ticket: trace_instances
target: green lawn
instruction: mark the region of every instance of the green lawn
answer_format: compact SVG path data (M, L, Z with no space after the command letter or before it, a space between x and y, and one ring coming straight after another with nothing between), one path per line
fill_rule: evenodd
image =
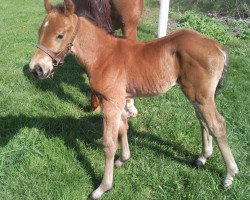
M102 149L102 119L100 115L89 112L89 106L90 92L87 77L72 56L67 57L65 64L56 73L53 80L38 81L28 72L28 64L35 50L38 29L45 15L43 1L25 0L2 0L0 6L0 45L1 49L0 58L0 200L40 200L47 199L64 200L85 199L99 184L103 175L104 159ZM165 94L158 97L136 100L136 104L140 114L137 118L130 119L129 140L132 156L130 160L120 169L115 169L113 190L104 195L103 199L117 200L188 199L250 199L250 165L249 161L250 143L250 44L249 39L233 38L225 42L230 52L230 60L228 77L225 87L217 99L217 106L226 119L228 139L240 171L231 189L223 190L221 184L225 174L224 164L216 143L213 156L204 168L200 169L193 168L193 162L201 151L200 128L192 107L177 87ZM139 27L139 40L145 40L155 38L158 5L156 0L146 0L144 15ZM182 14L172 10L172 16L179 19Z

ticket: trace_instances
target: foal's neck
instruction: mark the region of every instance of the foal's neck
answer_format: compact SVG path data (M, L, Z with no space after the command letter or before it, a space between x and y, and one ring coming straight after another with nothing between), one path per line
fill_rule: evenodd
M98 27L84 17L80 17L80 27L77 34L76 38L75 38L73 51L77 58L80 63L80 64L84 65L87 72L88 73L90 73L93 67L98 66L96 64L98 61L100 57L104 59L108 53L109 54L113 49L114 44L115 45L116 38L115 38L110 35L104 30Z

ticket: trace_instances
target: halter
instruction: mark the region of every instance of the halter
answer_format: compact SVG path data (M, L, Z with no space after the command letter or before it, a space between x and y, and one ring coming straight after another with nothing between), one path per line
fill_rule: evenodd
M59 65L63 64L63 61L66 56L70 51L71 53L71 49L73 45L73 42L77 34L78 30L80 26L80 20L78 16L77 24L75 28L72 36L68 44L62 50L57 53L47 48L40 44L39 43L36 47L43 51L44 52L52 58L52 62L54 67L58 67Z

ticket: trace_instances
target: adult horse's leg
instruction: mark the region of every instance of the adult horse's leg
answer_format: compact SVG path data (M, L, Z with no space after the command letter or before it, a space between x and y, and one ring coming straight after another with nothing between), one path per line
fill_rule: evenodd
M92 111L96 112L100 112L101 111L100 106L100 100L99 99L95 94L91 93L91 107Z
M134 99L130 98L129 97L126 101L125 112L126 110L127 116L128 117L136 117L138 113L138 111L134 104Z
M138 18L138 21L125 21L123 26L122 28L122 32L124 36L128 39L134 40L137 39L137 28L139 20Z
M201 128L202 140L202 151L201 155L196 161L196 163L197 167L201 167L201 166L205 165L206 162L208 158L212 155L213 151L212 141L212 137L209 133L208 127L207 127L206 123L203 123L202 118L199 113L200 112L196 111L197 116L200 121Z
M126 104L125 108L127 117L136 117L138 113L138 111L134 104L134 99L130 98L126 100ZM92 93L91 96L91 107L92 111L96 112L100 112L101 110L100 105L100 101L98 97L97 95L96 97L96 95Z
M124 36L129 39L136 40L137 38L137 29L140 17L141 17L143 10L143 0L118 0L120 1L113 0L115 3L118 11L122 17L123 23L122 31Z
M121 145L122 149L121 150L121 154L119 158L115 161L115 166L118 167L122 166L122 164L130 158L130 151L128 142L127 131L128 129L127 114L125 110L122 115L120 123L119 132L118 131L121 141Z
M103 193L111 189L112 188L113 180L114 159L116 150L117 150L118 138L119 123L120 123L122 112L124 108L125 104L125 99L123 103L119 102L118 101L119 105L114 103L113 101L102 100L103 112L103 123L104 127L103 138L103 147L105 158L105 162L104 175L101 183L99 187L92 193L91 198L93 199L97 199L101 197Z

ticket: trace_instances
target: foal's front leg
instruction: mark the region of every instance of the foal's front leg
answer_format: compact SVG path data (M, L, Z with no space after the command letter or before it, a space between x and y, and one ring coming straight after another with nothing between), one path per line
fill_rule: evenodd
M104 127L103 138L103 147L105 158L105 162L104 175L101 183L99 187L92 193L91 198L93 199L97 199L101 197L103 193L111 189L112 188L113 180L114 159L118 144L118 134L119 126L121 118L122 110L124 109L125 103L119 106L120 105L114 105L114 103L104 100L103 101L103 123Z
M119 126L119 130L118 132L121 142L121 154L119 158L115 161L115 166L117 167L121 167L123 163L129 159L130 157L130 151L128 141L127 133L128 127L127 114L125 110L124 111L122 114L121 119Z

